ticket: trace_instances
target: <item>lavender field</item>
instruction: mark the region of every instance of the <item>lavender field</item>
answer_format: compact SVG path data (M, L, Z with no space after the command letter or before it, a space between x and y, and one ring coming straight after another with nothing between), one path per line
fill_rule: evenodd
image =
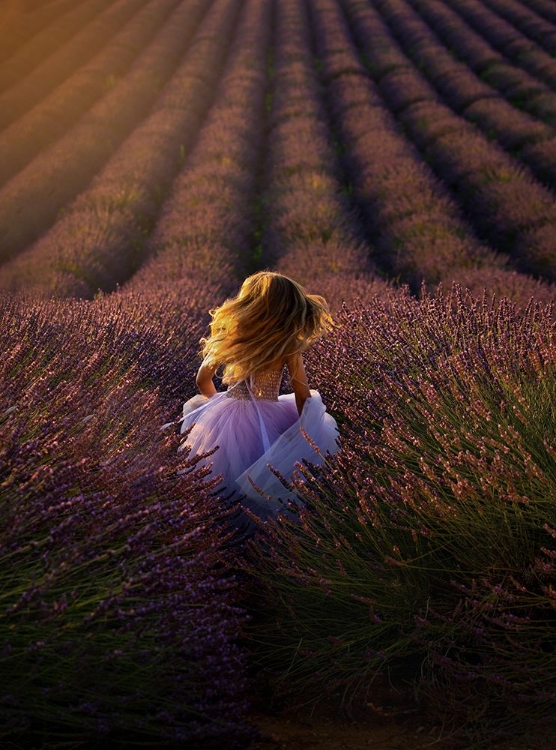
M372 696L375 681L386 674L410 687L424 716L441 725L452 747L493 747L519 735L539 750L550 747L556 704L556 345L553 306L556 295L556 3L551 0L5 0L0 5L0 682L0 744L78 747L106 739L118 746L247 748L255 738L248 718L262 674L277 693L294 701L321 693L342 693L346 705ZM305 503L297 520L267 525L247 544L234 531L234 517L194 459L177 451L177 428L160 428L178 417L181 403L191 396L209 309L235 293L245 275L264 268L279 270L329 299L339 326L306 355L309 376L341 428L342 450L320 471L306 467L296 490Z

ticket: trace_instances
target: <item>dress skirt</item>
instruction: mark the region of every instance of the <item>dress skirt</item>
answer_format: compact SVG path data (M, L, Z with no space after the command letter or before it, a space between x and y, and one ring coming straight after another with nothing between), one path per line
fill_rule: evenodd
M240 498L240 503L263 519L285 511L284 501L300 502L296 494L287 489L270 467L287 481L291 479L299 463L322 464L327 454L334 454L338 449L338 432L335 420L326 410L318 391L311 389L311 397L306 400L300 417L298 413L294 394L280 395L277 400L232 398L225 392L216 394L208 399L197 395L185 403L181 432L187 432L180 449L188 447L194 456L217 449L202 462L211 467L211 476L219 476L223 479L218 491Z

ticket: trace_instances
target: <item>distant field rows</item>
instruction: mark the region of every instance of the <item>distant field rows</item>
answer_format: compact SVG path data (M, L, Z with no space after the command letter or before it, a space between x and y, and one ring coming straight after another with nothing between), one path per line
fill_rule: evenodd
M534 113L540 97L545 104L540 119L526 112L517 110L504 97L504 80L499 74L506 65L502 56L475 34L456 13L445 7L440 8L429 0L418 0L413 3L430 22L433 29L449 28L453 51L464 59L468 59L472 69L458 60L439 42L435 34L405 5L411 25L392 24L393 33L401 40L406 35L416 41L410 48L411 59L441 96L456 112L477 125L491 138L495 138L507 149L535 171L538 167L540 180L545 175L548 183L554 185L556 181L556 161L548 157L546 144L556 137L550 123L556 122L556 102L549 88L525 74L520 84L535 94L521 100L523 107L529 106ZM545 159L542 166L524 146L542 142ZM507 86L506 93L517 105L520 93ZM481 46L480 57L469 55L469 41L476 49ZM486 82L492 79L492 86ZM436 95L431 91L431 99Z
M385 282L409 284L413 291L457 280L475 291L486 290L519 298L553 299L556 276L556 14L551 3L492 0L262 0L86 0L77 6L57 0L7 14L1 38L0 58L0 289L31 289L42 295L89 298L127 283L135 289L209 276L226 287L258 267L273 267L323 288L341 276L354 296L382 288Z
M351 41L348 28L336 3L320 0L314 6L314 19L319 41L324 80L329 81L330 105L342 142L346 144L347 157L356 199L376 240L378 261L389 273L417 287L423 278L430 282L441 282L458 270L470 266L500 267L501 263L494 253L481 246L434 175L415 148L397 128L395 120L372 81L367 79L356 48Z
M310 18L306 7L294 0L278 3L275 21L276 39L274 50L271 86L272 106L269 110L268 132L269 140L264 167L261 196L262 227L260 249L261 263L297 278L303 283L316 285L323 293L333 296L331 289L345 286L345 297L362 288L380 286L370 247L365 241L362 228L351 208L342 178L342 169L329 125L318 77L313 64L311 45Z
M36 103L36 92L31 91L28 100L35 105L28 111L0 133L0 148L7 158L0 164L0 183L4 183L24 167L30 159L52 143L68 129L109 90L126 71L177 5L180 0L166 0L166 2L151 3L136 13L132 21L118 32L95 58L81 67L48 95L37 85L43 97Z
M130 17L133 9L129 2L118 0L114 3L109 0L86 0L82 4L43 31L39 39L35 39L33 44L26 46L4 63L0 76L0 90L4 91L12 86L12 90L4 94L1 99L2 111L0 118L0 127L19 116L33 102L26 96L29 91L40 97L43 93L63 81L67 71L82 64L101 48L111 33L115 31L120 23ZM54 53L44 58L44 50Z
M247 0L243 7L224 73L216 90L213 104L196 141L184 156L183 166L173 185L172 193L164 205L155 229L145 243L144 254L149 259L132 279L129 288L137 291L187 279L201 287L209 281L232 293L251 268L250 248L256 225L254 206L257 193L257 171L262 141L262 124L266 86L266 56L271 24L271 3L267 0ZM188 217L184 221L184 208Z
M38 3L32 12L23 14L12 4L4 4L0 18L2 22L0 29L0 61L4 61L13 55L27 41L35 36L35 46L40 48L41 44L36 44L39 32L48 27L75 6L73 0L56 0L47 5Z
M553 242L556 209L553 192L541 185L516 158L509 155L492 139L454 112L447 102L434 95L429 84L389 34L389 29L383 16L407 19L405 3L376 1L384 15L370 5L365 8L348 0L358 40L373 66L381 94L409 138L420 150L421 154L472 222L475 233L494 248L509 253L521 271L532 271L553 280L556 267L555 246Z
M162 86L174 73L193 36L197 24L211 3L206 0L195 0L191 2L182 2L150 44L141 53L127 75L91 108L78 122L50 147L44 150L0 190L0 226L2 230L1 254L5 257L18 252L54 223L61 210L86 187L91 178L100 172L103 165L113 154L119 160L118 147L131 132L140 129L153 106L164 106L164 99L160 102ZM142 170L139 154L134 161L136 169ZM125 194L120 200L126 200Z

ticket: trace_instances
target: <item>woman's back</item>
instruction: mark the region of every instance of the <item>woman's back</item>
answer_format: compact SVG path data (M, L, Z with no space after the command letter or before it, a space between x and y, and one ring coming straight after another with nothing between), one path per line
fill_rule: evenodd
M228 389L227 396L231 398L242 399L251 399L277 401L281 384L283 368L277 369L273 369L257 372L253 374L246 379L236 383Z
M301 353L333 325L324 297L308 294L299 284L276 272L265 271L253 275L244 281L238 295L211 311L210 337L201 340L203 359L195 380L202 397L195 397L185 404L181 430L187 435L183 444L208 465L214 477L220 477L220 490L242 500L262 518L284 509L281 499L296 500L297 494L282 483L292 477L300 462L322 463L327 453L336 451L337 428L334 419L328 414L318 392L310 390ZM279 395L284 367L287 369L293 393ZM219 394L213 380L220 367L224 368L221 377L228 390Z

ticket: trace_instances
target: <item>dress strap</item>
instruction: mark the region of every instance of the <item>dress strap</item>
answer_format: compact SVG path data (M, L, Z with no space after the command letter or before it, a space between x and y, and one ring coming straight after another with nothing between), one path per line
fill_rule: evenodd
M271 447L267 430L263 420L262 412L256 399L253 395L252 391L253 385L253 376L251 373L249 376L249 382L245 381L246 383L249 394L252 401L255 406L258 415L262 438L264 450L265 453L269 451Z

